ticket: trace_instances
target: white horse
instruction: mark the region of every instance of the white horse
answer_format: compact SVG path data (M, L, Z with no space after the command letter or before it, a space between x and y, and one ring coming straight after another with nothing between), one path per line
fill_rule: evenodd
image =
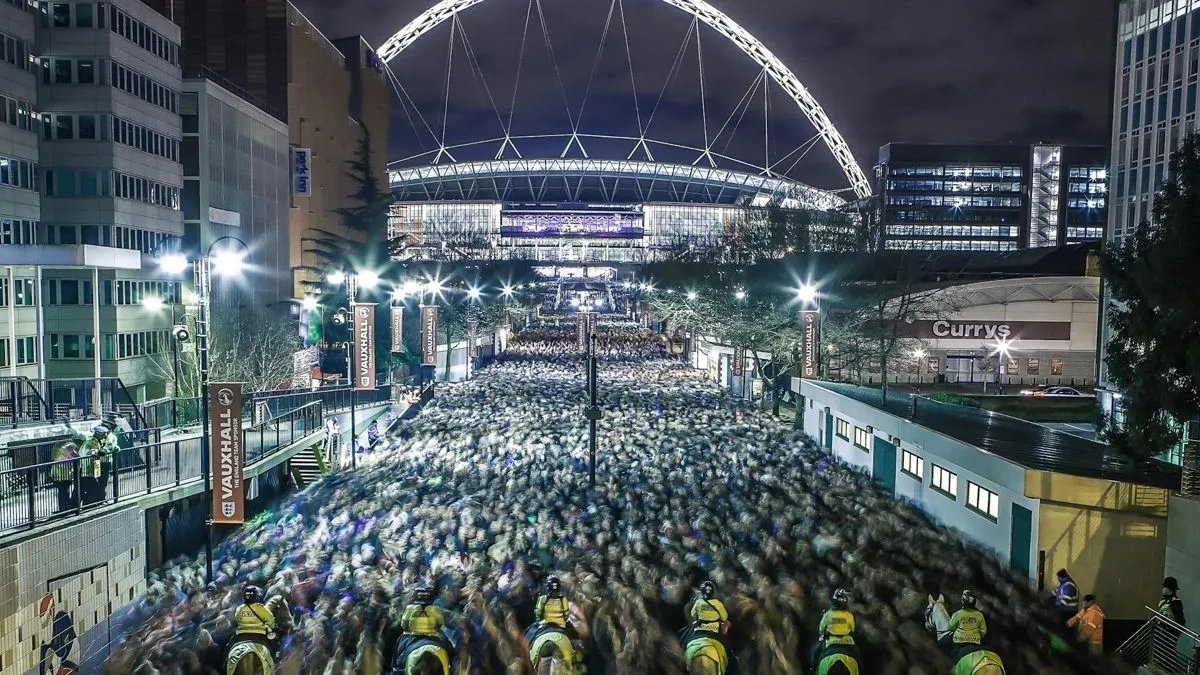
M936 639L940 640L949 633L950 614L947 609L944 596L940 592L936 599L932 595L928 595L924 614L926 630L935 635Z

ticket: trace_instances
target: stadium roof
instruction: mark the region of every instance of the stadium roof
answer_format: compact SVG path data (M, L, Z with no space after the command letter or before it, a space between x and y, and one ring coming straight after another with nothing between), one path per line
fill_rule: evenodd
M468 201L642 203L656 202L743 205L765 205L774 201L787 208L825 210L839 208L847 202L834 193L780 177L708 167L643 161L562 158L558 159L516 159L450 163L395 169L388 173L393 196L400 201Z
M1049 428L1038 424L988 411L941 403L918 397L915 415L910 416L912 395L889 390L885 403L881 390L856 385L825 382L809 383L905 419L1029 469L1178 490L1181 473L1179 466L1156 460L1133 462L1113 454L1110 446Z

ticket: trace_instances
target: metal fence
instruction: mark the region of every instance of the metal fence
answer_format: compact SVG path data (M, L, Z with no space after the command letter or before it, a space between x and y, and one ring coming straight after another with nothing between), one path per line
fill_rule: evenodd
M252 420L256 417L271 416L315 402L321 402L327 411L349 408L350 387L332 388L280 390L272 390L246 393L244 404L244 417ZM200 402L198 397L176 399L172 398L157 399L140 405L141 413L149 427L180 427L198 425L200 421ZM371 391L358 391L356 400L358 405L368 405L387 401L392 396L390 385L382 385Z
M191 437L127 447L115 453L110 463L101 470L92 458L75 458L34 464L0 471L0 532L33 527L39 524L74 515L126 498L176 486L201 477L202 458L200 438ZM313 402L243 429L244 465L251 466L323 427L323 410L321 402Z
M119 415L126 418L134 429L151 427L142 416L138 406L119 378L35 379L20 377L2 377L0 381L0 425L14 428L23 425L69 420L95 419L102 415ZM98 415L94 407L94 394L99 389L101 410Z
M1153 672L1186 675L1200 675L1200 635L1150 608L1146 607L1150 614L1148 621L1116 650L1115 654L1134 668L1146 667Z

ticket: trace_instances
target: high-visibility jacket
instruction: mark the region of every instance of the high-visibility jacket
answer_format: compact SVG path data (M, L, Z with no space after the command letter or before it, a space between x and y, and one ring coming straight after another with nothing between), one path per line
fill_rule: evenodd
M1078 588L1074 581L1069 577L1059 582L1059 583L1052 593L1051 597L1057 607L1064 611L1077 611L1079 607L1079 593Z
M274 617L268 609L261 603L244 603L237 608L235 616L236 634L254 634L274 637L276 626Z
M91 460L90 462L83 462L81 472L88 477L99 478L102 474L102 467L110 462L112 457L119 450L119 446L114 436L110 433L101 441L97 440L95 436L90 437L85 441L80 449L80 455Z
M401 619L401 629L403 633L431 637L439 637L441 629L445 626L445 619L441 609L435 606L418 604L414 603L407 606Z
M716 599L708 600L702 598L695 601L690 612L692 620L697 622L696 629L702 631L717 633L721 633L721 623L728 621L728 611L721 601Z
M1068 627L1075 627L1080 639L1094 645L1103 645L1103 632L1104 614L1098 605L1093 604L1084 608L1068 621Z
M819 626L819 631L827 644L854 644L855 620L853 614L849 611L837 609L830 609L823 614Z
M1186 625L1182 602L1175 596L1161 599L1156 608L1157 613L1162 615L1181 625Z
M54 446L52 453L53 464L50 471L52 482L69 482L73 480L76 462L72 461L78 458L75 443L63 442Z
M570 606L568 601L564 596L550 597L543 594L538 599L535 608L535 616L544 623L556 625L564 628L568 625L570 614Z
M947 629L952 632L952 643L957 644L981 644L987 633L987 625L983 614L975 609L965 608L957 611L951 616Z

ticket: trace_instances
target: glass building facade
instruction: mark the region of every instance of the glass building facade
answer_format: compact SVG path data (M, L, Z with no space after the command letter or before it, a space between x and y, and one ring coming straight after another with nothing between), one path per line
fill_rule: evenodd
M885 232L885 246L889 249L983 251L1008 251L1101 239L1107 210L1107 148L1050 145L1020 146L891 144L881 147L875 173L880 218Z

